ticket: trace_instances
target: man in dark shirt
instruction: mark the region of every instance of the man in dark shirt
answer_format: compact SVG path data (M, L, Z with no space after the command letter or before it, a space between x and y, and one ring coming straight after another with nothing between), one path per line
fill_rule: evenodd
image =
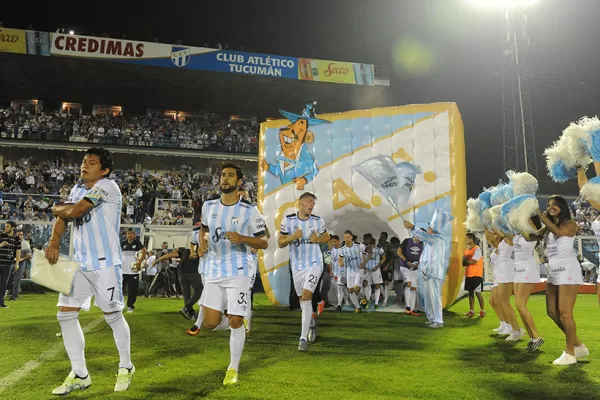
M196 314L193 307L199 300L203 287L201 277L199 273L199 258L190 258L190 250L183 247L181 247L171 252L163 255L154 261L156 263L167 260L171 258L178 258L180 261L177 266L178 278L181 286L184 302L184 307L180 310L182 315L188 319L196 319ZM193 288L193 295L191 290Z
M416 238L407 238L402 242L398 251L398 255L400 259L401 268L400 268L405 286L404 291L405 304L406 308L406 314L419 316L415 311L417 300L417 288L418 266L423 247L423 242Z
M141 263L146 257L146 249L145 247L136 236L136 232L130 228L127 233L127 239L122 242L121 246L123 258L123 265L122 269L123 277L123 292L127 286L128 297L127 301L128 313L130 313L134 310L137 297L137 293L139 286L139 272L141 269ZM141 257L137 259L136 254L141 251Z
M19 267L21 247L21 241L15 234L16 223L13 221L8 221L5 223L4 232L0 236L0 308L9 308L5 305L4 301L7 285L13 266L18 269Z

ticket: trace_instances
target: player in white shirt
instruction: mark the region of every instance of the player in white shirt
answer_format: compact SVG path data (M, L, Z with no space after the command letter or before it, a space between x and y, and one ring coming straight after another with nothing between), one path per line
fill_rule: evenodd
M294 286L297 294L301 299L300 303L302 311L301 333L298 347L299 351L307 351L308 343L307 339L309 330L315 323L312 319L312 300L313 294L316 289L323 270L323 257L320 244L329 242L329 235L326 228L325 223L321 217L312 214L317 198L313 193L305 192L299 197L299 212L285 216L281 224L278 244L280 248L290 247L290 263L292 271Z
M247 313L249 278L249 268L253 259L249 248L264 249L268 246L265 230L266 223L256 207L246 200L239 197L237 190L242 183L243 175L240 167L234 164L224 164L221 171L220 185L222 194L220 198L206 201L202 208L202 222L199 234L200 247L198 255L202 256L208 252L206 267L205 285L202 297L203 324L208 329L221 330L230 329L230 362L223 384L231 385L238 383L238 369L246 336L243 320ZM223 315L224 310L228 311L228 316Z
M362 260L362 255L366 248L363 244L354 243L353 239L354 235L351 231L347 230L344 233L344 238L345 246L341 247L339 253L338 264L344 267L346 275L346 283L348 288L349 296L355 308L357 314L361 312L357 294L360 292L361 288L362 279L359 271Z
M346 281L345 272L343 266L339 266L339 255L341 250L339 236L335 235L331 235L329 245L330 249L331 261L331 265L333 277L337 287L337 296L338 304L336 309L339 311L342 310L342 307L345 297L347 297L346 292L347 290L346 285Z
M371 298L372 289L371 285L375 286L374 308L378 310L381 291L380 287L383 282L381 271L381 266L386 260L384 251L381 247L377 247L375 239L372 237L368 237L367 242L368 246L363 254L363 263L360 265L365 269L363 280L367 283L365 287L365 296L367 300L366 307L368 309Z
M88 388L91 383L84 356L85 339L78 318L79 312L91 296L95 296L95 303L104 313L104 318L111 327L120 358L115 391L124 391L130 386L135 370L130 358L130 329L122 313L124 307L122 288L122 259L119 238L122 198L118 184L107 178L112 168L112 158L110 152L102 148L91 148L86 153L81 164L81 183L76 184L71 191L67 204L52 207L52 213L57 217L45 255L52 265L58 261L61 238L65 233L68 221L73 221L75 226L73 240L76 260L82 264L75 275L71 295L60 294L58 303L59 309L57 316L60 325L65 348L71 362L71 371L62 385L53 390L53 394L64 395L73 390Z

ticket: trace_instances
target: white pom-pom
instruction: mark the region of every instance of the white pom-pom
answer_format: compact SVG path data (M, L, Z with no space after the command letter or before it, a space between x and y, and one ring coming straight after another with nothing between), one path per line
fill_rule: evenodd
M533 233L537 231L530 223L530 218L536 214L536 212L539 208L539 204L537 198L527 198L516 207L509 212L506 218L506 224L515 232Z
M502 227L501 229L502 223L501 210L502 206L500 205L496 205L498 206L491 207L489 210L490 217L491 221L491 224L494 229L502 231Z
M513 196L515 197L527 194L535 195L538 189L538 182L536 178L532 175L526 172L517 173L513 171L508 171L506 174L509 179L513 185Z
M572 164L573 166L582 165L587 165L590 161L590 157L587 150L591 145L592 140L589 132L580 125L579 124L571 123L563 132L563 136L565 136L569 149L569 154L568 156L571 161L567 163L567 165Z
M467 202L467 216L466 220L465 225L468 230L472 232L476 232L483 231L485 228L478 212L478 208L477 199L470 198Z
M597 116L593 117L589 117L585 116L586 117L581 118L577 123L581 128L587 132L591 132L593 131L600 130L600 120Z
M581 188L580 193L585 200L600 203L600 177L595 177L591 179Z

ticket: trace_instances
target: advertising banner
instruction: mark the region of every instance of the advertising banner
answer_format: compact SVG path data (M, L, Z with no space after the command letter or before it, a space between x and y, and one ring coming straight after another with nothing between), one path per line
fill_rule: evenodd
M0 28L0 52L7 52L23 54L26 53L26 38L25 31L23 30L4 28Z
M226 50L101 37L0 28L0 52L8 52L35 55L63 56L103 60L141 65L211 71L315 81L322 82L362 85L380 85L389 86L389 72L387 68L366 64L301 58Z

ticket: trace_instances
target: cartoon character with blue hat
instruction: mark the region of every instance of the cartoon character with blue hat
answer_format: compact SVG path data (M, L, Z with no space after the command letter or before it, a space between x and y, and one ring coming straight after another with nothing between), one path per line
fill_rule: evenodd
M292 123L279 131L279 137L282 153L277 158L277 163L271 164L263 159L261 167L263 171L267 171L273 175L280 178L283 185L291 182L295 183L296 190L303 190L305 185L313 180L318 173L318 168L313 156L310 152L307 145L314 141L314 134L308 130L308 127L331 122L315 118L314 108L316 100L307 104L301 115L281 110L279 111L283 117L289 120Z
M412 237L421 240L424 244L419 264L418 277L418 289L420 305L424 310L428 319L428 326L431 328L443 328L442 300L442 286L446 276L447 270L447 266L445 258L445 241L441 234L444 227L455 218L443 209L438 208L434 213L431 223L427 225L427 231L423 228L417 229L413 223L406 221L404 223L405 228L408 229Z

